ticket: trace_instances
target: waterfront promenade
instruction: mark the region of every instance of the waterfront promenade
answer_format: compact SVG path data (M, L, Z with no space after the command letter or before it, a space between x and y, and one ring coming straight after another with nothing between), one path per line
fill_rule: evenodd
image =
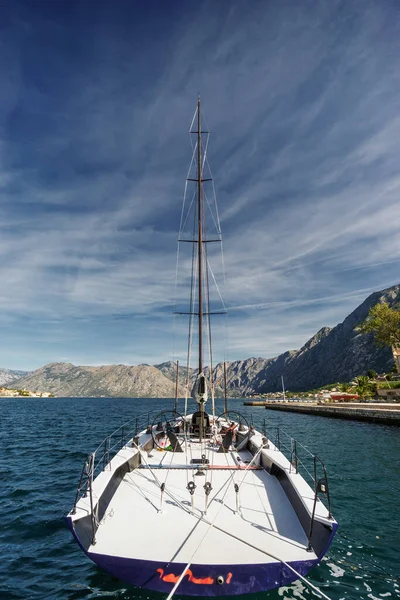
M382 423L389 425L400 425L400 403L340 403L318 404L315 402L291 402L273 401L261 402L245 401L245 405L265 407L269 410L274 410L307 414L331 418L337 418Z

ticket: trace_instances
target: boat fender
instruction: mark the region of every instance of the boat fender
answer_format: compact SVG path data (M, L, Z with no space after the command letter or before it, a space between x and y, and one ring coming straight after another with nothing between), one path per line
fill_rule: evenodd
M158 450L164 451L164 450L168 449L169 444L170 446L170 441L167 435L163 432L161 432L158 437L157 442Z
M218 585L222 585L224 582L224 577L221 575L219 575L216 580Z

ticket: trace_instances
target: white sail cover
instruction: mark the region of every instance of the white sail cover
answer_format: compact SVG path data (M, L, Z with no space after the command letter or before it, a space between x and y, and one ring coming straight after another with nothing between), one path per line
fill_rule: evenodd
M202 371L198 376L192 390L192 398L198 402L198 404L205 404L208 398L208 394L206 378Z

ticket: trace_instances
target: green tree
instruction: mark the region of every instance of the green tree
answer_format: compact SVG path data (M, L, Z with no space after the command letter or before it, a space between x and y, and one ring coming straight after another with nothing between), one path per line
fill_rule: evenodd
M400 374L400 309L397 307L390 307L387 303L383 302L376 305L369 310L369 314L366 320L359 325L357 329L361 334L373 333L376 342L380 347L391 346L394 359L397 370Z
M367 372L367 375L369 379L375 379L377 377L377 373L373 369L369 369Z
M348 383L341 383L339 386L339 390L344 393L348 392L351 388L350 384Z
M356 387L355 385L355 391L361 399L369 398L375 394L376 390L376 386L370 382L368 376L360 376L355 378Z

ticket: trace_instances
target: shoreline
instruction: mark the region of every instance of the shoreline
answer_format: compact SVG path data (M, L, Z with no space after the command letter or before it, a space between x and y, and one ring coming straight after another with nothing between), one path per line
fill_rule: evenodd
M363 403L352 403L328 405L318 405L314 403L260 402L255 403L245 402L244 405L260 406L264 407L268 410L274 410L314 415L329 418L334 418L363 421L400 426L400 403L379 403L366 405Z

